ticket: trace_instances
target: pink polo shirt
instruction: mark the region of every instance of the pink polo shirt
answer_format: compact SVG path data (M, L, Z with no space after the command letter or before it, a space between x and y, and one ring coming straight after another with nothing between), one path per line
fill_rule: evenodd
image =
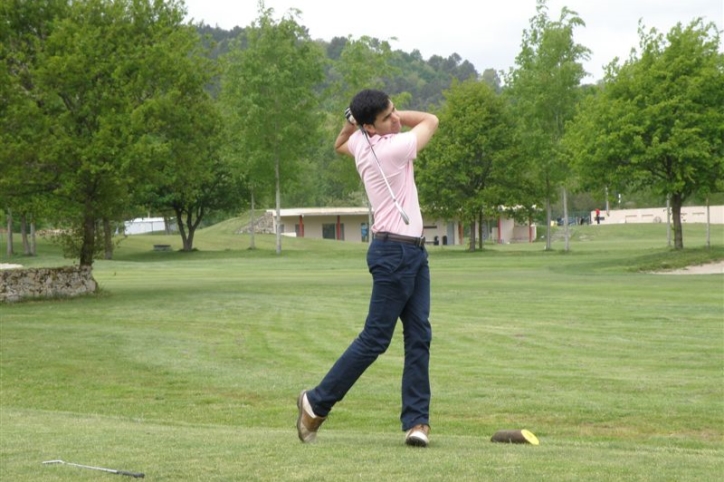
M417 155L417 138L413 133L408 132L383 136L376 135L369 138L380 164L397 199L410 220L409 226L405 224L390 195L369 144L363 133L358 130L347 141L348 148L354 156L357 170L364 184L367 195L374 211L373 233L386 232L410 236L421 236L423 232L423 224L414 177L413 161Z

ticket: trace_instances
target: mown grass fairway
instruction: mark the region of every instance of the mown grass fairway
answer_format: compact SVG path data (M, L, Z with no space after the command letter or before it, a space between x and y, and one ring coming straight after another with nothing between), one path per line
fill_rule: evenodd
M711 250L703 250L704 226L685 226L685 253L668 252L664 225L574 227L570 253L556 240L553 252L543 252L543 243L488 247L484 252L468 253L459 248L430 246L433 340L431 373L433 386L431 447L417 450L404 446L398 418L402 357L401 334L331 414L314 445L302 445L295 436L296 397L301 389L315 385L362 327L369 298L370 278L365 266L365 245L285 238L281 257L274 254L274 237L257 236L257 251L248 251L249 237L233 235L233 221L199 232L194 253L154 252L151 245L166 241L179 248L177 237L137 236L121 242L114 261L97 261L94 275L103 290L96 296L70 300L32 301L0 306L1 374L0 477L4 482L114 480L115 475L65 466L43 466L41 461L59 459L80 464L142 472L152 481L514 481L716 481L724 474L724 275L664 276L636 270L724 258L724 226L714 226ZM488 440L496 430L526 428L538 435L540 447L494 444ZM67 264L52 246L42 244L39 258L0 259L29 266Z

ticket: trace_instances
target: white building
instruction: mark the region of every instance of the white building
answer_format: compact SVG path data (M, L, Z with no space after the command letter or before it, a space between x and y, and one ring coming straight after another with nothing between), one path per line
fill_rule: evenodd
M369 227L372 222L370 210L365 207L333 208L297 208L280 210L280 223L281 233L286 236L307 237L315 239L330 239L363 242L368 242ZM447 221L423 216L424 232L427 244L460 245L464 244L463 225L457 221ZM519 225L502 213L501 216L491 230L491 239L496 243L531 242L536 239L536 225ZM274 219L274 233L276 229L275 210L271 209L265 212Z
M155 217L151 218L138 218L124 222L125 235L131 235L155 232L165 232L166 228L164 218L160 217Z
M607 212L604 210L600 210L601 224L648 223L667 223L667 210L665 206L660 208L611 210ZM706 223L708 217L710 224L724 224L724 205L722 206L710 206L708 212L706 206L692 206L682 207L681 212L681 219L682 223ZM595 217L597 212L591 211L591 224L596 223Z

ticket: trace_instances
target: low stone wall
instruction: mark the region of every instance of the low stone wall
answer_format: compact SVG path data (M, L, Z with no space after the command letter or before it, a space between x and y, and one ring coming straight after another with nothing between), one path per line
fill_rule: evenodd
M33 268L0 270L0 302L13 302L28 298L43 298L72 297L88 293L94 293L97 289L97 284L92 275L92 267L85 267L71 266L56 268Z

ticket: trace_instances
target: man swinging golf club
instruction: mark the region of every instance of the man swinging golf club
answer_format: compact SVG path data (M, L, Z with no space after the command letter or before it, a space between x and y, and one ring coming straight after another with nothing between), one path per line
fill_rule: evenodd
M429 352L432 334L429 320L430 304L430 277L423 233L423 224L414 177L413 162L418 152L426 146L437 129L438 121L436 115L414 111L398 111L386 93L376 90L363 90L354 97L345 115L346 121L335 142L335 151L353 157L374 211L371 243L367 253L367 262L373 281L369 310L363 330L336 362L317 387L302 391L298 398L297 430L301 442L315 441L317 431L335 404L341 401L362 374L389 347L398 318L402 321L405 353L401 392L402 398L401 423L407 445L426 447L429 442L429 410L431 393L429 378ZM410 129L402 133L403 127Z

